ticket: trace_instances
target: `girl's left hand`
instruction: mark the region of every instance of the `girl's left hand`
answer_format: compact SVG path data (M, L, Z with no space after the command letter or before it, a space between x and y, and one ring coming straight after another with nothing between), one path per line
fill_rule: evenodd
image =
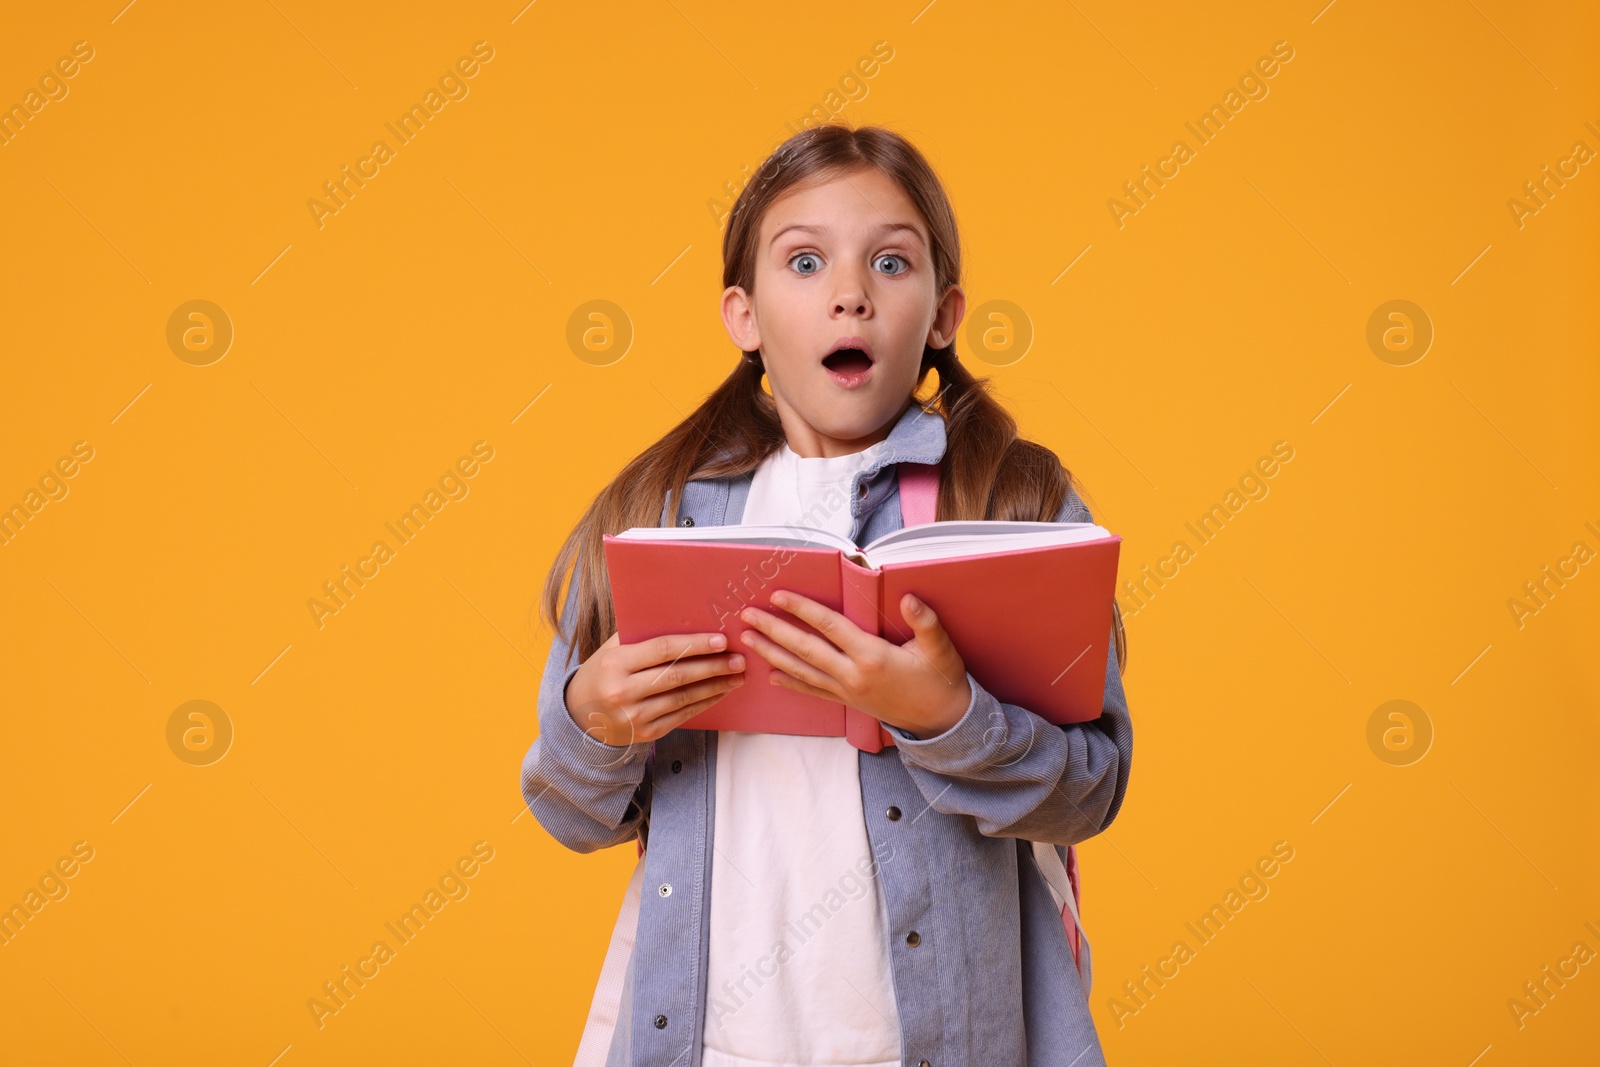
M963 660L932 609L909 592L901 599L900 612L913 633L912 639L898 646L876 635L865 632L840 613L794 592L774 591L770 603L816 628L820 637L759 608L745 607L739 618L754 629L743 633L744 644L772 665L771 683L848 705L924 739L944 732L962 718L973 699Z

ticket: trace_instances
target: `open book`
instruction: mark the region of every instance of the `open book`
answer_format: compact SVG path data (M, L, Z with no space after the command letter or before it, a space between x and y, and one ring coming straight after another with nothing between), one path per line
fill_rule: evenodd
M877 720L850 706L769 684L770 664L743 644L740 610L749 603L815 634L807 623L769 603L772 591L793 591L839 612L864 631L901 645L914 635L900 614L899 601L909 591L933 607L973 677L1001 701L1025 707L1054 723L1084 722L1100 715L1111 636L1115 576L1121 538L1093 523L958 521L923 523L886 534L863 547L828 531L803 526L641 527L603 538L620 639L627 644L667 634L725 632L729 649L744 654L746 683L681 725L686 728L845 736L858 748L874 752L896 740Z

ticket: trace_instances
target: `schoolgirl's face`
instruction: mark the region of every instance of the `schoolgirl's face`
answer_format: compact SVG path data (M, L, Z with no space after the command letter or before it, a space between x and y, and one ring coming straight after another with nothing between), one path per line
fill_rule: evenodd
M835 456L857 452L885 438L910 402L926 344L941 349L951 342L964 311L965 297L958 285L937 292L927 223L901 187L881 171L868 167L793 188L773 203L761 221L753 293L735 285L723 293L722 315L731 338L743 351L759 351L790 447L804 457Z

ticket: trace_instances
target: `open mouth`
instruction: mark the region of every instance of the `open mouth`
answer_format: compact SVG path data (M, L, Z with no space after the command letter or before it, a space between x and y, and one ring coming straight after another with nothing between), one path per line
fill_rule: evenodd
M862 384L868 377L873 365L873 360L864 350L857 348L842 348L827 355L822 361L825 368L836 383L846 388L854 388Z

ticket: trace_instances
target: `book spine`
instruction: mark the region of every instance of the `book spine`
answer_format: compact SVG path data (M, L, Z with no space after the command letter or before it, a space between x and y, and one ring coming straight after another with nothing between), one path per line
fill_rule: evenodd
M881 635L882 570L863 567L841 554L841 614L868 634ZM864 751L875 753L882 751L884 731L876 718L846 704L845 709L845 735L853 746Z

